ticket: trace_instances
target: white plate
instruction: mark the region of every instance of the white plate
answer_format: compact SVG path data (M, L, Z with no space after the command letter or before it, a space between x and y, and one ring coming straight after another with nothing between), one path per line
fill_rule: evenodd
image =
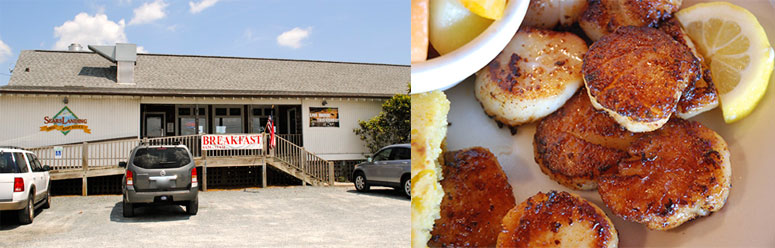
M764 98L750 116L732 124L725 124L719 108L692 118L719 133L726 141L731 152L732 186L728 200L723 209L710 215L690 221L674 229L666 231L650 231L642 224L626 221L610 212L596 191L574 191L555 182L542 173L534 160L532 141L535 130L535 123L519 127L516 135L512 136L507 128L499 129L495 122L487 117L473 95L473 77L446 91L451 103L447 147L449 151L475 146L487 147L497 156L513 187L517 203L521 202L540 191L545 192L553 190L574 192L600 206L614 223L619 233L621 247L644 246L667 246L704 247L715 246L738 247L775 247L775 77L772 77ZM765 28L771 43L775 40L775 1L730 1L751 11ZM684 1L683 7L690 6L698 1Z
M515 34L526 13L530 0L510 0L504 12L503 19L495 21L484 31L474 39L463 46L450 53L422 62L411 64L411 80L412 84L411 93L419 93L436 90L445 90L455 85L489 63L505 47Z

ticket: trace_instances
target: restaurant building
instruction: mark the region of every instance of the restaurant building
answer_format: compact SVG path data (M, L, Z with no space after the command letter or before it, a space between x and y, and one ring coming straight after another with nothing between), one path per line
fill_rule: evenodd
M364 143L353 132L360 120L368 120L380 112L382 103L393 95L407 92L410 72L410 66L398 65L279 59L159 54L137 54L135 44L117 44L113 46L88 46L92 51L79 49L80 45L74 44L69 51L27 50L21 52L8 84L0 89L0 144L29 148L128 138L179 136L197 134L262 133L270 119L274 122L277 134L327 160L334 161L362 160L368 152Z

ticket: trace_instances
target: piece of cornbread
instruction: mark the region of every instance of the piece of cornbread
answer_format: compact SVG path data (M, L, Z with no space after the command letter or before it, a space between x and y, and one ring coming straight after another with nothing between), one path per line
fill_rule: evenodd
M442 144L445 138L448 124L447 119L450 103L443 92L439 91L411 95L411 154L412 158L411 163L412 168L411 173L411 202L412 208L411 231L412 247L426 247L434 221L440 217L440 204L444 193L439 182L442 174L439 157L442 152Z

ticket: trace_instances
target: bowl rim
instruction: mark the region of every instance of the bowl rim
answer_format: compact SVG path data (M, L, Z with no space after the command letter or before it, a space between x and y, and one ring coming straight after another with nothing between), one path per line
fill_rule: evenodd
M516 33L526 14L530 0L510 0L507 5L502 19L494 21L488 28L467 44L447 54L425 61L411 64L411 93L413 94L437 90L445 90L454 86L483 67L499 54L511 40Z

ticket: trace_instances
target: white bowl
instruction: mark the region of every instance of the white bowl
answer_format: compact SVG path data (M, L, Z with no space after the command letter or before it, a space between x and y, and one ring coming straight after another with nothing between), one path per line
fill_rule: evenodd
M445 90L457 84L483 67L499 54L513 37L517 31L528 9L529 0L510 0L507 5L502 19L495 21L477 37L463 46L447 54L423 62L411 63L411 94L437 90Z

